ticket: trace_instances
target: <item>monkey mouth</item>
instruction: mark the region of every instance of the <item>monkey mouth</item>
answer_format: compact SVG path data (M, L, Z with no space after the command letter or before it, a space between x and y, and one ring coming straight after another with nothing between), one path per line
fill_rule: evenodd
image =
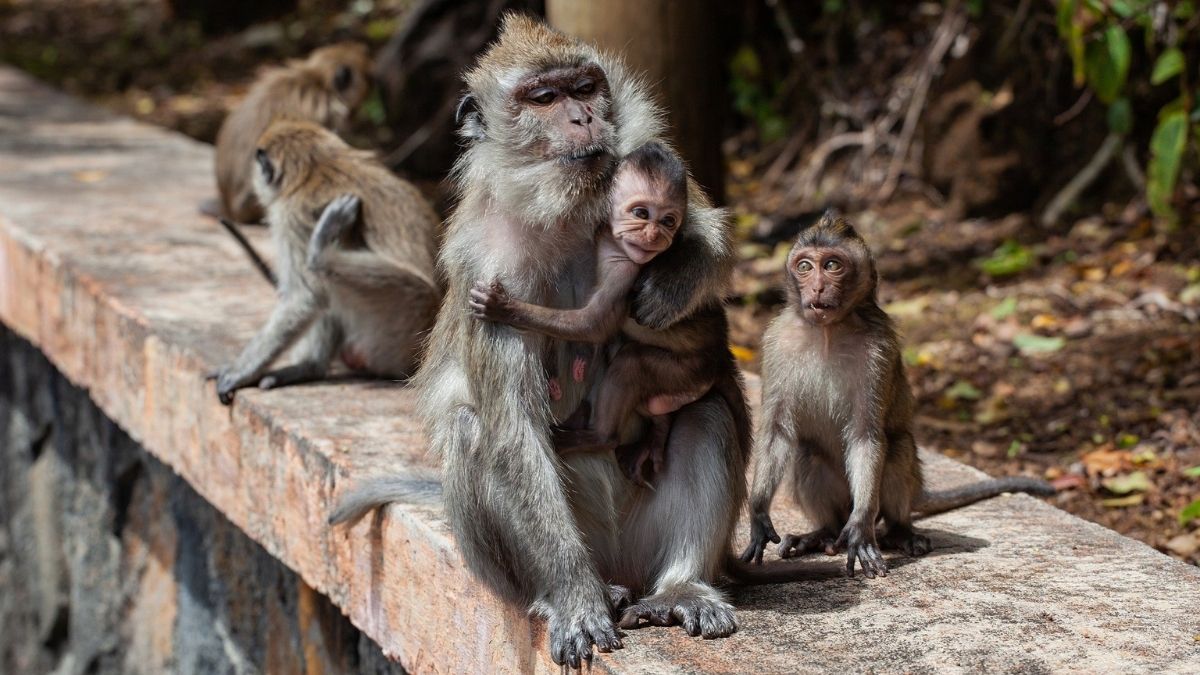
M572 162L584 162L596 159L602 156L606 152L603 146L597 145L583 148L565 156L566 160Z
M837 307L833 304L822 302L812 302L809 304L809 308L815 311L823 313L826 312L831 311Z

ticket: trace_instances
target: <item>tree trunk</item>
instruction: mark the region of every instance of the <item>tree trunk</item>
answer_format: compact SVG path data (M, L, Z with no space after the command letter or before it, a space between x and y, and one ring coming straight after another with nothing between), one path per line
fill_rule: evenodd
M657 99L668 111L673 140L686 160L693 175L715 201L723 202L724 188L721 148L723 119L727 101L725 47L727 43L721 29L722 23L717 0L605 0L546 0L546 15L549 23L556 28L624 56L631 69L644 74L652 85Z

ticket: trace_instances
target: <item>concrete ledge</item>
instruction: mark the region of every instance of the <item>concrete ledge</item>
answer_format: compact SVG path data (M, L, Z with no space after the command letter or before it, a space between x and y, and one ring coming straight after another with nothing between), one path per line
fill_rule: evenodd
M98 112L9 70L0 69L0 320L35 345L134 439L177 472L216 509L343 610L366 634L415 672L553 672L541 626L477 588L463 568L439 509L395 507L347 532L330 530L324 523L335 493L355 478L403 466L430 465L420 432L411 416L412 392L390 383L344 381L273 391L243 390L232 408L221 407L203 373L236 353L269 311L273 295L214 222L196 214L196 204L212 193L212 149L171 133ZM895 572L885 580L842 579L840 559L806 562L829 572L828 581L734 590L742 630L727 640L690 639L677 629L647 629L630 633L625 651L597 659L598 670L621 673L855 671L1200 671L1200 571L1024 495L994 500L923 522L937 549L925 559L895 562ZM948 485L972 479L979 473L941 457L927 456L931 484ZM792 531L802 525L796 512L777 507L775 523Z

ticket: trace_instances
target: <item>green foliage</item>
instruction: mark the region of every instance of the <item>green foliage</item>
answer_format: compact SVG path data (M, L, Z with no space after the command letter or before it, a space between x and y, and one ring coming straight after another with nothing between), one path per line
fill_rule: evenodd
M1179 518L1179 523L1184 526L1193 520L1200 519L1200 499L1197 499L1180 511Z
M1024 355L1031 355L1051 353L1061 350L1066 344L1063 337L1050 337L1029 333L1019 333L1013 339L1013 345Z
M1195 112L1193 94L1189 91L1187 58L1177 44L1186 36L1186 22L1196 15L1195 3L1191 0L1173 3L1165 25L1153 15L1161 3L1149 0L1057 0L1057 29L1071 58L1076 86L1088 86L1100 101L1109 106L1107 121L1111 131L1124 137L1135 130L1133 97L1153 95L1146 83L1154 87L1173 83L1179 88L1180 96L1160 110L1150 140L1146 187L1147 202L1157 216L1173 224L1177 218L1172 202L1190 143L1194 142L1196 133L1189 134L1189 121ZM1132 51L1128 30L1142 29L1146 49L1155 57L1149 71L1132 73Z
M1015 275L1031 267L1035 261L1033 253L1029 249L1014 241L1008 239L994 251L991 256L977 261L976 265L991 277L1002 277Z
M758 130L760 139L764 142L772 142L784 138L789 130L789 123L779 112L777 97L772 93L768 93L762 66L757 54L751 46L745 44L735 52L730 65L731 71L730 86L733 94L735 110L753 121Z

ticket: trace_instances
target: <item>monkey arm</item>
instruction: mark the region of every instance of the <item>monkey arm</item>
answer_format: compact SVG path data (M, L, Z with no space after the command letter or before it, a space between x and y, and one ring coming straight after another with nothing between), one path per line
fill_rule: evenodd
M845 463L853 505L850 517L838 538L837 545L847 549L847 574L853 577L856 558L867 577L886 576L887 567L876 542L875 525L879 511L879 501L885 462L882 402L877 392L887 391L886 374L873 367L877 373L868 379L875 384L861 393L854 419L858 420L845 434Z
M254 337L232 364L222 368L217 375L217 393L222 403L231 404L234 391L256 381L270 364L302 334L317 316L320 305L315 293L299 284L283 294L275 306L266 324Z
M792 457L796 442L795 435L777 421L779 412L777 405L769 405L764 408L761 427L755 441L754 456L754 470L750 503L750 520L751 530L750 543L739 558L744 562L762 563L762 556L768 542L779 544L781 539L775 530L769 513L771 502L788 467L788 459Z
M488 285L479 281L471 291L469 303L475 318L499 322L524 330L530 330L561 340L590 343L605 343L618 333L628 313L627 295L640 267L631 261L606 260L601 266L601 279L585 306L578 309L562 309L546 307L524 302L511 297L498 281Z

